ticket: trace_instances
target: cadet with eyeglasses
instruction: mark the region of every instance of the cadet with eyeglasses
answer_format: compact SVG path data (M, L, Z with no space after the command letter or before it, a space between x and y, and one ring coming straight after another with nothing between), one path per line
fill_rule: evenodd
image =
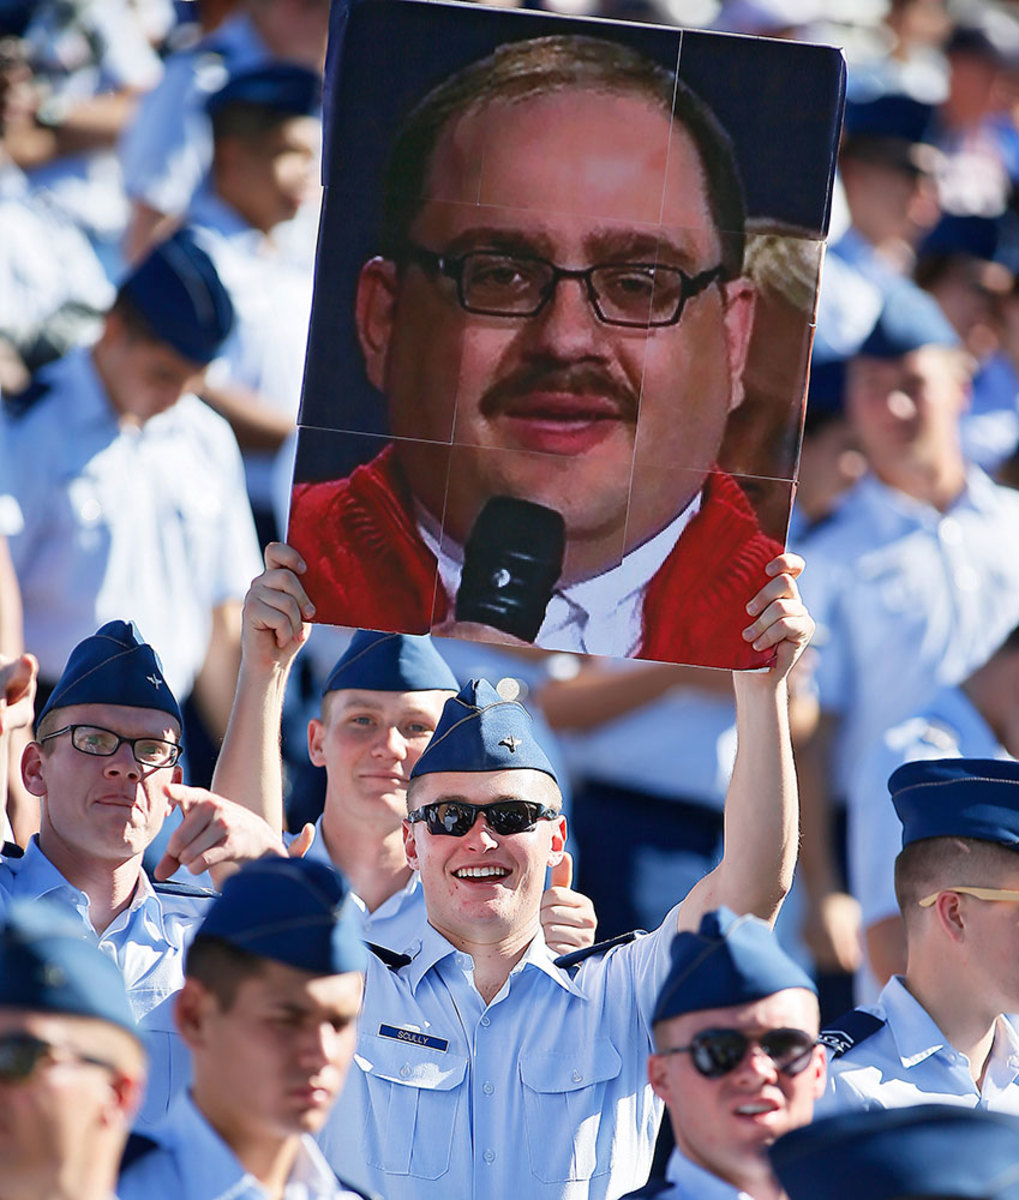
M503 700L486 681L472 681L446 703L436 731L411 772L403 839L408 862L419 873L424 904L413 953L370 959L355 1066L320 1140L336 1172L396 1200L492 1199L526 1194L529 1200L606 1200L645 1182L664 1106L648 1084L646 1069L655 1001L669 970L669 948L676 930L696 928L704 912L722 904L773 920L791 881L797 838L797 802L787 723L786 675L808 639L813 626L797 595L798 560L789 559L765 592L755 634L777 650L777 665L766 672L735 675L740 744L727 802L725 851L720 865L681 898L657 931L557 957L547 948L539 917L546 870L563 859L566 828L556 776L520 703Z
M665 1102L676 1144L663 1180L655 1180L630 1196L682 1200L781 1200L783 1194L766 1155L769 1146L782 1135L811 1121L814 1104L824 1087L825 1055L819 1043L819 1009L816 988L810 977L782 949L769 925L751 916L738 917L725 908L705 915L697 932L682 932L673 939L671 966L653 1013L654 1049L648 1061L648 1075L655 1093Z
M1019 1035L1014 1016L1019 1010L1019 762L993 759L943 759L906 763L892 774L887 784L902 827L902 850L895 862L895 894L904 922L907 958L905 975L893 975L873 1006L858 1008L832 1023L821 1035L831 1052L828 1090L818 1109L826 1114L851 1109L893 1108L924 1103L945 1103L1019 1115Z
M208 869L217 885L239 861L285 851L277 834L246 808L181 785L181 714L155 652L131 624L114 620L77 645L37 722L36 737L24 751L21 768L26 788L41 801L41 829L24 851L6 845L0 867L0 915L10 901L49 898L72 918L80 936L97 945L121 969L134 1015L145 1037L152 1067L141 1119L144 1124L165 1113L171 1092L187 1081L188 1059L172 1025L172 998L183 982L182 959L188 938L210 903L211 893L190 886L151 881L142 868L143 856L173 805L184 814L154 872L163 881L183 865L196 874Z
M11 904L0 928L0 1192L6 1200L112 1200L120 1158L145 1086L146 1055L117 966L103 951L82 939L74 921L50 901Z

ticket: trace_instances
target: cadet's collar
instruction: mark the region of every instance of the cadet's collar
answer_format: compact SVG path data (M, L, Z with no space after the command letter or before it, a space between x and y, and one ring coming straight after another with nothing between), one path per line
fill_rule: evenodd
M200 228L208 228L232 242L244 241L250 244L250 249L255 250L265 239L264 235L252 226L231 206L224 201L215 193L201 190L193 199L188 216L189 223Z
M212 1195L219 1196L243 1194L241 1190L245 1173L236 1157L193 1102L189 1093L185 1090L174 1102L167 1125L180 1151L175 1157L182 1173L181 1195Z
M41 898L55 892L66 889L84 902L85 894L67 880L41 849L37 833L31 839L21 860L13 860L16 881L13 895L29 898Z
M522 968L526 965L532 966L543 973L570 993L581 999L588 999L587 995L574 978L577 973L554 965L555 953L548 946L545 940L543 931L539 931L530 944L524 957L518 967Z
M407 953L411 956L412 962L401 971L401 976L410 983L412 990L416 991L421 981L430 969L449 957L454 955L460 968L467 969L471 966L470 956L456 948L430 924L425 924L420 943L407 947ZM565 990L585 1000L587 995L574 981L569 971L555 967L553 961L555 956L545 943L543 933L539 931L529 945L523 957L514 969L514 973L528 966L533 966L551 979Z
M461 954L450 942L429 923L424 922L420 943L407 947L406 952L411 956L412 962L401 971L401 976L408 981L415 992L428 971L449 956Z
M676 1148L669 1159L665 1176L681 1196L697 1197L697 1200L750 1200L749 1196L724 1180L688 1159Z
M902 976L893 976L881 994L881 1002L885 1010L887 1021L903 1068L908 1069L923 1062L942 1049L954 1053L941 1030L923 1007L906 988Z

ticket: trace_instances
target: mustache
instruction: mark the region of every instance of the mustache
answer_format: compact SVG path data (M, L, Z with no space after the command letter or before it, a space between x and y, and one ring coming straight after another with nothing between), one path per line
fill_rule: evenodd
M582 396L586 395L608 398L618 407L620 420L636 424L639 405L639 395L635 390L595 363L562 364L538 361L523 365L493 384L481 397L480 410L483 416L497 415L511 407L514 401L527 398L530 394L544 392Z

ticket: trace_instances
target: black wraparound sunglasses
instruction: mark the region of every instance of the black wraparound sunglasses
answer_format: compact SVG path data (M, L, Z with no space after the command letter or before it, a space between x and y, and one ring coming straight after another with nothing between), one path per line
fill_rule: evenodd
M531 801L508 799L485 805L476 805L457 800L443 801L428 804L410 813L407 818L410 823L425 821L431 834L459 837L465 836L473 826L479 814L483 814L493 833L503 836L532 831L540 820L556 820L561 814L559 810Z
M700 1074L708 1078L718 1078L736 1069L744 1060L751 1046L756 1045L771 1059L778 1071L788 1076L799 1074L809 1065L810 1056L818 1040L803 1030L788 1028L770 1030L758 1037L750 1037L739 1029L711 1028L693 1035L688 1045L662 1049L656 1052L665 1056L682 1053L690 1053L693 1065Z

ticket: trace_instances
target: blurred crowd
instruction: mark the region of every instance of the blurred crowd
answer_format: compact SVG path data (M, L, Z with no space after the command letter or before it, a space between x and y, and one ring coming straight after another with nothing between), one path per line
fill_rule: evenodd
M0 0L0 664L28 650L39 661L38 710L46 704L75 646L110 619L132 617L161 657L168 687L183 703L186 780L208 786L234 701L242 648L242 603L268 543L283 540L314 273L321 151L321 87L330 17L329 0ZM919 759L1019 759L1019 94L1019 3L939 0L545 0L529 8L841 45L848 61L847 107L818 306L814 351L789 546L807 562L799 586L817 634L790 676L792 731L799 777L802 840L796 884L777 924L782 947L818 981L822 1021L877 999L906 966L906 932L893 872L903 833L886 785L894 770ZM504 698L525 700L544 728L570 815L576 889L592 899L601 938L657 928L673 904L719 863L736 747L736 704L727 672L437 640L456 681L488 677ZM306 726L352 632L316 626L281 701L286 824L295 833L320 817L327 790L321 753L309 756ZM6 840L25 848L39 827L39 804L16 767L32 733L20 727L11 735ZM172 819L148 858L157 863L175 829ZM107 547L108 570L96 575L95 546Z

